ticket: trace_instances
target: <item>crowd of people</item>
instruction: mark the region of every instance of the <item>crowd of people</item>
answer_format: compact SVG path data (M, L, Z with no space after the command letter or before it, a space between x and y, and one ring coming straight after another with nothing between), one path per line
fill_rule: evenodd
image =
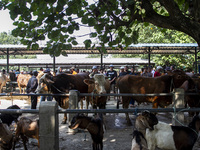
M109 69L107 70L104 68L100 68L97 66L93 66L91 72L87 71L80 71L83 72L87 72L89 73L89 77L92 78L96 74L101 74L105 75L108 79L110 83L110 93L120 93L120 91L116 89L116 79L119 77L127 75L137 75L145 77L157 77L167 73L164 71L170 71L174 70L174 66L167 67L166 66L164 70L163 67L159 66L155 67L157 68L150 67L146 67L142 68L140 72L139 72L133 67L130 68L130 71L128 65L122 66L118 69L117 67L115 71L113 64L109 65ZM35 93L35 91L38 85L37 75L42 72L45 73L52 75L57 75L62 73L66 73L63 69L62 67L58 67L55 73L48 68L45 69L45 70L42 68L41 67L39 71L34 70L34 71L27 72L19 71L19 69L15 71L14 72L16 76L16 79L19 74L28 73L32 75L33 76L29 79L26 90L27 93ZM37 96L33 96L35 95L31 96L31 109L36 109L37 103ZM78 73L79 73L79 69L75 68L76 67L71 67L69 72L66 72L74 75ZM41 98L40 102L45 101L46 98L47 100L48 101L52 101L52 96L41 96ZM131 99L130 106L130 107L134 107L135 106L134 103L135 103L133 99ZM5 73L5 69L1 72ZM113 98L116 99L116 97ZM120 97L117 98L120 99ZM110 99L109 97L108 101Z

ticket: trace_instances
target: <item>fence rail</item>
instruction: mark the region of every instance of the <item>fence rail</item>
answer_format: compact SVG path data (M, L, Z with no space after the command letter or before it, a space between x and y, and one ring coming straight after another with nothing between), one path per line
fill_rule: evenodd
M148 108L133 108L131 109L76 109L58 110L57 112L58 114L67 113L137 113L142 112L146 110L150 112L200 112L200 108L158 108L154 109ZM13 114L19 114L28 113L39 114L39 110L29 109L0 109L0 113Z

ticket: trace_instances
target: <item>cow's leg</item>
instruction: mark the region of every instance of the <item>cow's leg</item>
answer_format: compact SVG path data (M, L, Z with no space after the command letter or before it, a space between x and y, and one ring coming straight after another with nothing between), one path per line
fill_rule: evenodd
M155 96L152 101L153 105L151 106L154 108L158 108L158 100L157 102L158 97L156 96Z
M81 109L83 109L83 98L81 98L80 101L81 105Z
M64 113L64 116L61 124L66 124L67 120L67 113Z
M123 96L122 95L123 109L128 109L129 108L130 98L131 97ZM132 125L132 122L131 121L128 113L125 113L127 122L127 125Z
M21 90L21 86L18 84L19 89L20 93L21 94L22 94Z

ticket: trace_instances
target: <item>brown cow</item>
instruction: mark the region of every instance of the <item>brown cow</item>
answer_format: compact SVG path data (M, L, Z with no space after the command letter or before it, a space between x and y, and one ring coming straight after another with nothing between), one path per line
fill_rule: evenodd
M174 88L178 88L187 80L191 78L185 74L185 72L179 70L175 70L172 74L168 75L164 75L159 77L153 78L149 78L140 76L136 76L128 75L118 78L117 83L118 88L119 86L120 93L126 93L143 94L162 93L170 93L173 89ZM149 102L153 103L153 108L157 108L158 106L162 107L166 107L172 103L172 96L156 96L152 97L136 96L132 98L135 99L138 103L145 102ZM123 101L123 108L127 108L129 107L130 97L124 96L122 97ZM130 117L129 119L128 113L126 113L126 117L128 125L129 124L131 124Z
M21 87L22 89L23 87L23 93L25 93L25 89L27 85L29 80L31 77L31 75L29 74L19 74L17 78L17 81L20 92L21 95L22 93Z
M88 93L92 93L93 92L95 94L104 94L109 93L110 87L110 85L109 80L105 79L105 76L102 74L96 74L95 73L94 78L90 79L85 79L84 81L86 85L87 83L88 87ZM88 97L87 107L87 109L90 101L90 103L93 107L94 108L96 109L98 107L101 109L105 109L106 106L107 96L99 96L91 97L92 96Z
M6 82L10 81L10 75L9 74L5 74L1 73L0 76L0 93L2 93L3 87L4 86L6 85Z
M65 93L65 94L69 93L69 91L74 89L79 91L81 93L87 93L88 91L88 86L83 82L84 80L89 78L89 75L86 73L81 73L74 75L70 74L66 74L62 73L63 74L59 74L56 76L51 76L48 74L44 74L41 78L38 85L38 88L36 89L37 93L47 93L46 89L50 93L57 94L61 94ZM69 107L69 97L63 96L54 96L60 107L66 109ZM62 123L66 123L67 118L66 114L64 114L64 118ZM81 102L81 108L83 108L83 104Z

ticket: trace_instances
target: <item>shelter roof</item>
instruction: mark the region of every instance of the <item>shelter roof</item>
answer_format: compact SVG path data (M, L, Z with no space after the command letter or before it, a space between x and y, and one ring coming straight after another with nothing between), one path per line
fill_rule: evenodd
M108 47L106 47L107 53L110 54L149 54L147 53L154 54L193 54L196 52L194 51L199 52L200 48L199 50L198 44L194 43L176 43L170 44L162 43L156 44L158 43L148 43L144 44L133 44L129 46L129 47L125 49L126 48L112 47L114 48ZM0 55L6 55L8 50L10 55L19 55L38 54L43 54L43 48L45 47L41 47L38 49L37 50L27 49L27 47L23 45L0 45ZM97 48L93 49L89 48L87 49L83 46L76 46L69 50L65 50L67 54L100 54L100 52Z

